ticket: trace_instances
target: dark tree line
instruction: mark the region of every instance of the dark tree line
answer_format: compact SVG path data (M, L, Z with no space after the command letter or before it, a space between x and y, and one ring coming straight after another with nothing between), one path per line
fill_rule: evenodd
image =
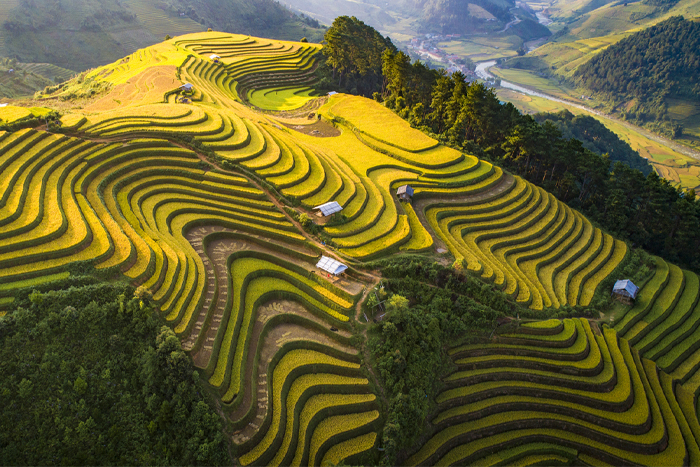
M385 50L397 51L390 38L381 36L376 30L354 17L341 16L335 19L332 25L325 33L323 52L326 61L320 66L319 72L320 78L319 87L340 89L355 94L370 96L375 92L381 90L383 82L382 73L382 57Z
M643 122L668 120L666 98L675 98L698 102L700 98L700 23L684 19L678 16L636 33L609 47L578 68L574 76L577 83L617 103L635 100L632 105L623 112L623 116L629 119Z
M231 463L223 433L221 419L207 403L197 374L188 355L182 350L178 337L163 323L146 298L135 298L132 287L71 278L68 289L17 294L18 308L0 321L0 465L227 465Z
M607 153L613 162L620 161L633 168L640 170L646 176L654 169L647 160L643 158L625 142L621 140L618 136L593 117L589 115L575 115L566 109L558 113L542 113L534 115L535 120L541 124L550 120L561 132L564 139L579 139L585 148L602 155Z

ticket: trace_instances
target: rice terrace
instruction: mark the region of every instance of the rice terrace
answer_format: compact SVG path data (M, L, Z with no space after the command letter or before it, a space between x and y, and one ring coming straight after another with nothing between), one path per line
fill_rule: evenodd
M491 333L466 336L444 350L450 363L434 399L426 394L428 419L415 421L422 434L391 461L406 465L700 465L700 427L697 398L700 391L700 280L696 274L655 256L643 274L635 304L616 303L610 312L571 317L571 310L585 310L609 296L613 284L632 263L632 245L613 236L544 189L485 160L438 142L374 99L315 90L315 71L321 44L279 41L215 32L180 35L48 89L34 101L57 102L87 95L61 114L59 122L0 132L0 316L11 317L21 294L91 271L125 281L155 306L191 358L224 421L225 435L238 465L375 465L382 462L398 398L389 399L390 370L367 350L386 317L403 305L385 296L392 287L380 265L399 257L418 265L427 257L439 263L450 303L470 300L465 283L500 299L491 303L473 299L476 307L508 310L507 316L485 322ZM4 123L47 116L48 109L0 107ZM399 271L392 280L415 283L428 295L436 291L435 281ZM413 358L389 348L393 363ZM429 341L437 316L417 340Z

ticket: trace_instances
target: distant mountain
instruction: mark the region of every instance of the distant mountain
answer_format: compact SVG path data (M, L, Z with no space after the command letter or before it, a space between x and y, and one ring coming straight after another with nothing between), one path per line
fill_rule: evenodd
M566 110L556 113L539 113L534 116L535 120L543 125L547 120L556 125L562 133L564 139L577 139L582 142L584 147L599 155L608 154L612 162L621 162L648 175L653 169L647 160L641 157L638 152L633 150L626 142L621 140L617 135L596 119L589 115L575 115Z
M424 24L437 29L443 33L468 33L470 29L477 27L484 22L483 18L474 14L474 8L469 5L475 5L485 10L500 22L507 23L512 19L510 8L515 8L515 0L496 1L486 0L413 0L416 5L422 7Z
M420 32L458 33L465 34L480 32L499 32L514 18L511 11L516 8L515 0L399 0L388 2L381 0L288 0L284 3L289 5L295 10L310 15L328 24L332 22L335 17L343 15L354 16L384 33L390 33L398 36ZM550 35L548 31L536 37Z
M0 15L0 56L16 58L19 62L50 63L71 70L80 71L113 61L140 48L162 41L164 37L213 29L273 38L298 40L305 36L312 40L320 40L322 33L317 22L295 15L274 0L68 0L3 0Z

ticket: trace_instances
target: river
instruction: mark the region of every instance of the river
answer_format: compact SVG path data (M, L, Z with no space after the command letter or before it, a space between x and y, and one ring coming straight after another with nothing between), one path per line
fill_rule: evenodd
M546 94L540 91L536 91L501 79L500 86L523 94L539 97L555 102L561 103L571 107L577 108L605 119L608 119L620 124L633 131L639 133L649 139L664 145L679 153L695 159L700 160L700 152L679 144L642 128L625 121L586 106ZM477 63L475 71L478 77L484 80L497 78L488 71L493 66L497 64L495 60Z

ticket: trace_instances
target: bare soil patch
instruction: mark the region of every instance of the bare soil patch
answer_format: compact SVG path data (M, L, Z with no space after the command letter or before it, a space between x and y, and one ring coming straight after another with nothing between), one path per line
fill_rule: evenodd
M131 78L125 83L115 86L109 93L85 108L86 112L102 112L130 106L162 102L165 93L177 87L180 82L176 77L177 69L173 64L169 66L158 66L149 68L143 72Z
M322 120L318 120L314 123L309 125L282 123L286 127L307 135L318 137L336 137L341 135L341 131L336 128L332 125Z

